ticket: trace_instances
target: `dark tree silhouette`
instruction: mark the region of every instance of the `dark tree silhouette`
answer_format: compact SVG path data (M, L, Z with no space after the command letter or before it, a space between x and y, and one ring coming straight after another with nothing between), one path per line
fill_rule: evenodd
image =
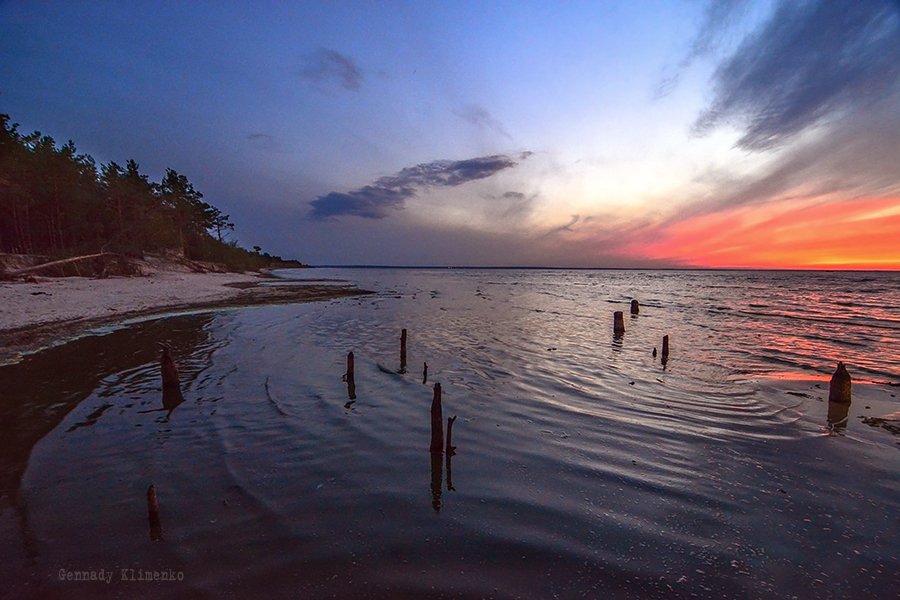
M236 241L225 241L226 232L235 230L229 216L203 200L203 196L185 176L169 168L160 184L150 181L134 160L128 160L123 167L113 161L98 168L91 156L78 153L73 142L58 146L54 139L39 132L23 135L6 114L0 114L0 252L49 255L56 257L110 251L138 257L145 251L177 250L190 259L222 261L231 269L244 270L267 266L272 259L281 263L281 258L249 251L239 247Z

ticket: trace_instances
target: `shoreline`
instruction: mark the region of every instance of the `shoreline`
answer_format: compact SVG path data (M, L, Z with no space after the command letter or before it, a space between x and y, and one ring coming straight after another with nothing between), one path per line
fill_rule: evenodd
M41 278L35 283L1 282L0 288L0 366L18 362L22 357L71 340L96 329L136 319L155 318L182 312L200 312L254 306L298 303L369 294L373 292L346 285L321 283L304 279L279 279L265 273L195 273L173 268L157 268L138 276L97 279L81 277Z

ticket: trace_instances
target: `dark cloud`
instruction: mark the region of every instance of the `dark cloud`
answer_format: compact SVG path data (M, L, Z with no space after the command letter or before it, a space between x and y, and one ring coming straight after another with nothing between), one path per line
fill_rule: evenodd
M898 94L900 78L900 4L886 0L781 0L769 19L743 41L732 56L719 65L713 77L714 100L694 123L694 133L704 135L724 123L736 124L744 132L737 145L746 150L764 150L777 146L809 128L827 121L831 117L842 117ZM741 1L713 2L709 22L730 18ZM691 52L706 52L714 42L708 26L701 33Z
M249 133L246 137L251 147L258 150L271 151L277 151L278 145L274 137L269 134L255 132L257 133Z
M468 105L453 113L467 122L479 128L496 131L505 137L511 139L511 137L500 122L495 118L485 109L476 105Z
M302 78L319 85L324 85L335 81L347 90L358 91L363 83L363 75L361 70L353 59L332 50L323 48L305 57L298 74Z
M307 217L314 220L320 220L350 215L373 219L385 218L391 210L403 209L406 200L413 197L421 190L438 187L454 187L468 182L486 178L516 165L512 157L505 155L494 155L457 161L440 160L405 168L397 174L380 178L374 183L350 192L332 192L311 202L312 210ZM519 155L520 160L527 158L531 153L527 152Z

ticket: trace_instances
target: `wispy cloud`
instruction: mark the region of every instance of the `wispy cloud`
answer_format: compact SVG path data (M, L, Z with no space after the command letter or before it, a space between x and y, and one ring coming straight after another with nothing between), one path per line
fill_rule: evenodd
M493 117L490 112L478 105L466 105L453 113L470 124L482 129L494 131L510 139L512 138L505 129L500 121Z
M332 219L340 216L349 215L372 219L380 219L388 216L391 210L399 210L405 206L406 201L424 189L456 187L468 182L487 178L503 170L513 167L517 164L511 155L493 155L457 161L440 160L405 168L396 174L380 178L374 183L350 192L332 192L311 202L312 210L307 217L314 220ZM531 153L527 152L518 155L519 160L527 158Z
M703 20L687 52L675 69L673 74L663 78L654 94L655 99L659 99L671 93L679 84L683 71L689 68L698 58L712 54L717 50L726 36L745 15L752 0L711 0L707 6Z
M574 232L573 227L581 220L581 216L577 214L571 216L569 222L564 225L555 227L551 229L544 234L544 238L550 236L564 232L568 232L570 233Z
M322 48L311 54L304 57L298 75L303 79L319 85L335 83L350 91L359 91L364 80L362 71L353 59L330 49Z
M769 19L743 41L732 56L719 65L713 77L714 100L696 121L692 130L700 136L726 123L738 126L742 132L738 147L756 152L776 147L809 128L827 121L829 117L844 116L858 109L865 109L900 92L900 4L886 0L781 0ZM739 1L713 2L710 14L730 15ZM692 52L705 51L713 41L703 30Z

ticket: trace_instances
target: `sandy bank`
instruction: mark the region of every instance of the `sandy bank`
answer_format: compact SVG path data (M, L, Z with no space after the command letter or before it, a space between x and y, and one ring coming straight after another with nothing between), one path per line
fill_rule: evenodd
M37 283L0 282L0 365L14 360L20 355L81 334L94 328L133 318L185 311L271 304L302 302L369 293L350 286L338 285L304 284L267 278L254 274L216 273L194 273L163 265L147 265L144 276L97 279L76 277L58 278L40 278Z

